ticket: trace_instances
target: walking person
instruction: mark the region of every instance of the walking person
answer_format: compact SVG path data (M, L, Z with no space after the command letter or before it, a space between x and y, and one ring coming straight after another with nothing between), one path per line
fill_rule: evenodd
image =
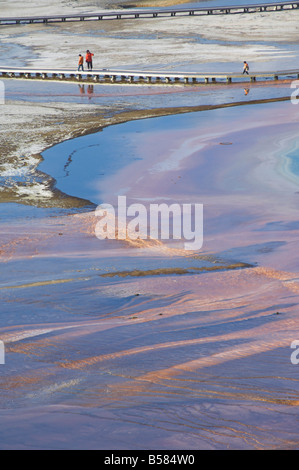
M92 57L95 55L88 50L86 51L86 55L85 59L87 64L87 68L90 70L92 70L93 65L92 62Z
M244 62L243 71L243 75L245 72L248 76L249 69L249 66L247 62L245 60Z
M84 67L83 66L84 60L82 55L80 54L79 54L78 69L79 72L80 70L84 71Z

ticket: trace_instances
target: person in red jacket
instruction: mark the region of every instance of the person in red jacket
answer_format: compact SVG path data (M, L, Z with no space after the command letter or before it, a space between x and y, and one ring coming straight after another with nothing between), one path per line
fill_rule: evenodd
M86 56L85 58L87 66L88 69L92 70L93 65L92 64L92 57L95 55L88 50L86 52Z

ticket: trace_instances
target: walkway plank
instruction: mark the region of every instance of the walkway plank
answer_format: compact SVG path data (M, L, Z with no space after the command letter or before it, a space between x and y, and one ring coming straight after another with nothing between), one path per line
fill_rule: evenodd
M222 72L205 73L177 71L149 70L129 70L107 69L96 69L92 71L79 72L73 69L44 69L16 68L2 67L0 70L0 78L26 79L41 80L51 80L68 81L106 83L109 81L113 83L121 83L125 81L129 83L154 83L153 80L157 83L177 84L181 82L188 84L204 83L207 84L212 82L214 84L218 82L231 83L234 81L242 82L255 81L259 79L268 79L277 80L280 78L299 79L299 69L275 71L256 72L252 72L248 75L244 75L240 73L228 73Z

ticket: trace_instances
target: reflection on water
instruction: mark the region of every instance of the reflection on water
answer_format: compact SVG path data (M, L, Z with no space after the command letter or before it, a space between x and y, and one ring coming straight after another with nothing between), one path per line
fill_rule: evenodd
M92 85L87 85L87 86L83 84L84 85L78 85L79 87L79 91L81 95L85 95L86 94L90 99L93 96L94 92L94 86Z

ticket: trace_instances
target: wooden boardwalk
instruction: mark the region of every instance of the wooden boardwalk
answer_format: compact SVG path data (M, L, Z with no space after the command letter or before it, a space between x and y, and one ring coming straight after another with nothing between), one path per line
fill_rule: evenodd
M0 68L0 78L22 79L33 80L53 80L66 82L101 83L135 83L180 84L178 83L187 84L232 83L233 81L238 82L254 82L259 79L261 80L270 79L274 80L285 79L299 79L299 69L264 72L250 72L248 76L240 73L208 73L186 72L143 70L125 70L107 69L79 72L73 69L50 69L12 68Z
M287 1L270 3L237 5L225 6L218 6L191 8L137 9L112 10L102 11L98 13L88 13L56 15L49 16L45 15L27 17L23 16L17 17L0 17L0 25L17 25L19 24L48 23L60 22L102 20L142 18L151 18L193 15L200 15L250 13L259 12L276 11L299 8L299 0L295 1Z

